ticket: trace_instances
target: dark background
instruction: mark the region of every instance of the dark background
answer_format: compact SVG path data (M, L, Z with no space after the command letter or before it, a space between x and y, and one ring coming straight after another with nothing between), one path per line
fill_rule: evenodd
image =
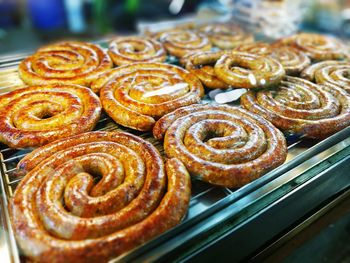
M178 19L185 16L220 17L230 14L234 15L234 8L242 3L248 7L258 2L277 3L286 4L290 2L302 4L303 22L299 25L303 29L330 32L337 35L349 37L350 33L350 0L297 0L293 1L281 0L0 0L0 55L24 51L32 51L45 43L65 39L75 39L88 41L118 34L136 34L137 26L141 21L155 22L170 19Z

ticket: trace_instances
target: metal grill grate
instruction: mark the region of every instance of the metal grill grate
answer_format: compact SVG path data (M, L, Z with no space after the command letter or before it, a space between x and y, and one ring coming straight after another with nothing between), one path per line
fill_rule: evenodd
M192 198L191 198L189 211L186 220L190 219L194 217L212 206L224 197L233 193L234 189L212 186L211 185L194 179L192 182ZM31 151L27 149L19 150L8 148L1 144L0 153L1 153L0 157L3 169L3 178L6 185L7 198L10 198L13 194L17 186L23 177L16 176L16 167L18 162L27 154ZM104 113L96 126L95 130L110 131L115 131L119 130L129 132L139 136L152 143L160 152L164 157L164 151L161 142L157 141L150 133L145 133L132 130L127 128L121 127L116 124L107 116ZM298 154L309 147L304 145L306 142L300 139L295 140L289 139L289 153L287 158L287 162L292 159Z

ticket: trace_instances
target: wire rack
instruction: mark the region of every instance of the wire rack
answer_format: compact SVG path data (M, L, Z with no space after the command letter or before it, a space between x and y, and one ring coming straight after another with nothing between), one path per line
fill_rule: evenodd
M194 179L192 181L192 195L187 219L190 219L204 211L226 196L231 194L236 190L234 189L214 186ZM16 167L19 161L32 150L28 149L24 149L20 150L12 149L0 144L0 159L2 166L3 172L2 174L6 189L7 198L10 198L13 194L17 186L23 177L19 176L16 172ZM161 142L157 141L150 133L143 133L119 126L113 122L113 120L103 113L97 125L94 130L107 131L126 131L135 134L152 143L164 157L164 150ZM289 153L286 162L294 158L297 154L310 146L310 142L300 139L289 139L288 142Z

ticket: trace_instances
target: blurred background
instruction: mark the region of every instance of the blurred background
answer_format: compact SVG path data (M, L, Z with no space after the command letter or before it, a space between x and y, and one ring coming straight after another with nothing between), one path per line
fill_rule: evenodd
M215 19L234 21L240 23L251 30L269 37L275 38L290 34L300 29L332 33L341 37L350 37L350 0L200 0L52 0L0 0L0 54L11 53L22 51L32 51L45 43L65 39L94 40L112 36L118 34L136 34L139 29L159 21L185 20L208 21Z

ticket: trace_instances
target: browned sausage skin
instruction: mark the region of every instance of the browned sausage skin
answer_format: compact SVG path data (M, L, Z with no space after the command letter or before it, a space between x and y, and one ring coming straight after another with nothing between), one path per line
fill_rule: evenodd
M202 33L206 35L210 40L213 45L221 49L225 49L226 50L231 49L241 44L247 43L251 43L254 41L254 37L249 33L246 32L241 28L237 25L228 23L212 23L208 24L204 24L199 26L197 30Z
M57 139L92 130L100 117L101 109L101 105L98 97L88 88L77 85L70 85L52 84L54 85L36 86L25 87L0 96L0 141L11 147L16 148L35 147L43 145Z
M324 61L318 62L311 65L306 68L302 71L300 76L303 78L313 82L317 81L316 80L315 78L316 72L318 72L324 68L331 66L336 66L334 67L349 65L349 62L345 61L330 60L326 60Z
M20 64L18 69L20 78L27 84L32 85L42 85L59 83L62 84L78 84L88 86L98 75L112 67L112 63L111 59L105 51L96 45L88 43L70 41L72 42L61 42L42 47L37 52L23 60Z
M129 36L125 37L118 37L114 39L110 43L108 53L112 59L115 65L119 66L139 62L162 62L166 60L166 52L161 43L157 41L150 38L137 36Z
M287 132L312 138L324 138L350 125L350 98L345 91L331 84L323 85L318 85L306 80L294 77L287 77L281 83L279 87L273 90L267 90L256 92L248 92L241 97L241 102L242 106L249 110L262 116L273 123L277 127Z
M282 133L266 120L243 109L222 105L192 105L177 110L162 117L156 124L153 130L154 136L159 139L164 138L164 148L167 156L180 159L192 175L198 177L202 180L213 184L228 187L239 187L255 179L284 162L287 151L285 139Z
M332 37L324 35L312 33L299 33L294 35L287 37L278 40L276 44L279 44L292 46L300 50L309 56L311 60L316 61L330 60L345 59L348 52L344 43L342 43L339 39Z
M257 54L257 55L266 56L272 53L272 47L269 43L261 42L257 41L259 42L255 42L242 44L238 46L233 49L235 51L246 53Z
M327 61L324 61L316 63L306 68L301 74L302 77L319 84L330 84L335 85L341 88L350 93L350 76L349 78L350 63L347 61L338 61L331 60Z
M272 44L261 42L254 42L256 43L244 44L236 47L234 50L242 52L251 53L260 55L265 56L269 56L275 59L281 63L287 75L297 75L305 68L310 65L311 61L307 55L301 51L291 46L283 45L279 43Z
M13 228L18 243L25 256L35 261L44 262L104 262L153 238L179 223L186 213L190 197L190 178L184 165L178 159L169 159L164 166L162 158L154 146L140 138L124 132L92 132L71 137L67 140L61 140L38 149L31 153L19 164L19 168L28 172L17 188L10 204L10 211ZM93 181L93 175L102 177L96 185Z
M183 58L183 61L185 65L185 68L198 77L205 86L205 87L213 89L225 89L230 88L228 84L217 78L214 68L215 63L227 52L221 51L207 51L205 52L197 52L189 55Z
M95 92L100 90L100 97L104 109L112 119L121 125L142 131L146 131L151 130L156 120L167 113L180 107L199 102L204 93L201 82L191 73L177 66L159 63L136 63L119 67L108 72L102 75L93 83L92 88Z
M263 88L276 85L280 82L285 75L285 71L282 65L276 60L270 57L236 51L224 54L216 63L214 69L218 78L234 88L245 88L249 89L256 88Z
M293 47L287 46L272 46L272 51L269 55L274 58L280 62L281 63L285 70L287 75L292 75L290 76L299 75L301 71L311 64L311 61L307 55L301 51Z
M212 46L208 38L203 34L188 30L174 29L176 30L171 30L159 33L154 37L162 43L169 54L179 58L191 53L201 51L201 52L210 50Z

